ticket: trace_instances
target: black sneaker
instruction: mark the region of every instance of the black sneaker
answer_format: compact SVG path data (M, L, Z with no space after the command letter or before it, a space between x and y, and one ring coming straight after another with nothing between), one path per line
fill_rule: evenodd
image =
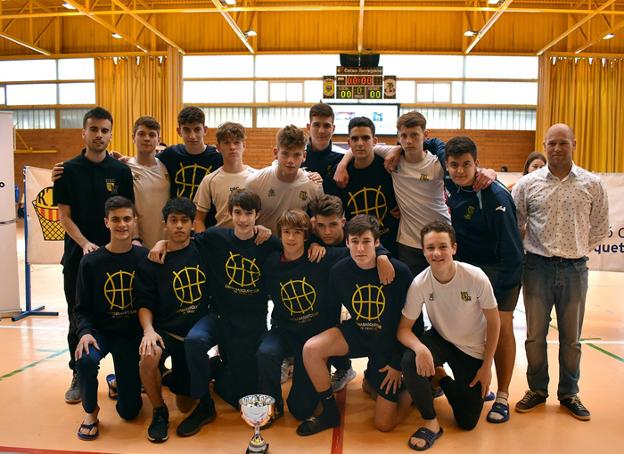
M525 413L531 411L537 406L544 405L547 397L543 395L531 390L526 390L524 397L520 401L516 403L515 408L516 412Z
M310 436L325 430L331 428L338 426L340 422L339 418L335 419L330 419L322 417L313 417L309 418L301 423L297 428L296 433L301 436Z
M577 395L576 395L560 400L560 405L568 409L571 414L576 418L580 420L587 421L591 420L591 415L589 411L582 403Z
M72 380L69 387L66 392L64 398L66 403L72 404L76 404L81 402L81 389L77 370L73 372Z
M216 417L216 412L214 404L214 401L210 400L210 402L206 403L200 401L193 411L179 424L176 430L177 435L181 437L186 437L191 436L199 432L202 426L203 426L214 421Z
M169 415L166 405L153 409L153 413L152 420L148 429L147 436L150 442L161 443L168 439Z

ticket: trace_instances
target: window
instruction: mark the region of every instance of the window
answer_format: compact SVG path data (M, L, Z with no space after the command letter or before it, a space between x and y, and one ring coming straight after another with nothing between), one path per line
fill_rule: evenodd
M335 54L282 54L278 55L257 55L255 62L256 68L255 77L303 77L307 78L318 77L325 75L335 74L336 67L340 65L339 56Z
M23 85L8 85L6 88L7 105L36 105L47 104L45 105L57 104L57 84L25 84Z
M427 121L427 129L461 129L461 109L431 108L401 108L400 113L402 115L411 111L416 110L424 115Z
M185 81L183 85L183 103L221 103L225 104L232 103L251 103L254 101L253 96L253 91L254 83L250 81Z
M384 75L395 75L400 78L401 77L423 78L430 77L454 77L461 78L463 75L463 57L451 55L382 55L380 58L380 64L383 68Z
M38 110L17 110L13 111L14 122L18 130L19 129L52 129L56 128L55 109L40 109Z
M0 81L6 82L19 81L57 80L57 74L56 60L18 60L14 61L0 61Z
M299 102L303 101L303 83L301 82L290 83L276 82L269 82L269 102Z
M5 92L5 87L1 87L0 85L0 104L4 104L6 103Z
M508 82L465 82L464 102L470 104L512 104L537 105L537 82L524 82L520 83Z
M465 115L465 129L472 129L507 130L535 130L536 124L536 110L531 110L515 109L511 110L493 109L467 109Z
M466 56L466 72L465 77L470 78L486 78L495 79L499 78L522 79L538 79L538 57L504 56Z
M187 56L183 57L183 78L206 78L225 77L229 78L238 77L253 77L253 71L254 61L253 56L241 55L215 55L213 56Z
M308 123L308 108L257 108L257 127L264 128L282 127L288 124L294 124L302 127Z
M90 109L60 109L60 128L83 128L83 118L86 112Z
M81 59L70 59L58 60L58 79L61 80L95 79L95 75L94 60L89 58L83 58Z
M417 97L416 95L417 102L440 102L447 103L451 101L451 83L441 82L443 83L417 83Z
M206 118L206 126L213 128L215 128L228 121L240 123L245 127L252 127L253 123L252 116L252 108L242 107L217 107L203 108Z
M96 104L95 87L95 83L64 83L59 85L59 104Z

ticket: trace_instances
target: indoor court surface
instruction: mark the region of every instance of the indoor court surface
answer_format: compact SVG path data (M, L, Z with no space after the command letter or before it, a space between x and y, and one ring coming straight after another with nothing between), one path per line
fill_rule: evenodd
M100 438L91 442L80 441L75 435L83 413L80 405L67 405L62 398L71 377L67 367L66 332L67 324L60 266L37 266L32 269L33 303L62 313L59 317L30 317L18 322L6 318L0 321L0 452L27 452L46 453L75 452L120 453L240 453L244 452L252 432L237 412L217 399L218 420L203 428L198 435L183 439L175 435L175 428L182 418L175 406L173 396L166 391L165 397L171 413L170 439L162 445L151 444L145 436L151 415L151 406L144 394L144 406L138 419L132 422L124 422L116 415L113 402L107 396L105 376L113 370L110 357L104 362L100 375ZM477 428L470 432L461 431L454 426L450 409L443 396L435 401L445 433L430 451L434 453L490 453L494 452L515 453L620 453L624 439L621 410L624 406L624 309L621 304L624 281L621 273L592 272L583 333L582 379L580 396L592 413L591 422L579 422L560 407L556 399L557 330L551 329L549 348L551 364L551 396L545 406L523 415L512 412L510 421L499 426L485 422L486 410ZM274 454L289 453L380 453L411 452L407 446L407 438L421 423L415 410L391 433L381 433L374 430L372 418L373 403L361 389L363 359L354 363L359 375L338 398L347 408L342 426L308 438L295 435L297 421L288 414L263 434ZM515 320L518 353L510 400L513 404L522 397L526 384L524 373L526 364L523 345L525 328L523 309L520 301ZM19 237L20 263L23 263L23 241Z

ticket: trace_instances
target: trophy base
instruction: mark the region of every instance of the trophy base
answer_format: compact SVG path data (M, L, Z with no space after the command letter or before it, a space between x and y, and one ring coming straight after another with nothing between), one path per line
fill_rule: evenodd
M249 446L246 451L246 454L268 454L269 452L269 445L268 443L262 446Z

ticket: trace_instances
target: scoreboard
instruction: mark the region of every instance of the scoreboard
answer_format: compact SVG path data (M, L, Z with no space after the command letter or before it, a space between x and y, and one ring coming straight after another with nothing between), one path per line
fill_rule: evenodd
M325 76L323 81L324 93L324 98L348 100L369 99L367 100L396 99L396 76L383 76L383 67L358 67L354 68L338 66L336 72L336 76Z

